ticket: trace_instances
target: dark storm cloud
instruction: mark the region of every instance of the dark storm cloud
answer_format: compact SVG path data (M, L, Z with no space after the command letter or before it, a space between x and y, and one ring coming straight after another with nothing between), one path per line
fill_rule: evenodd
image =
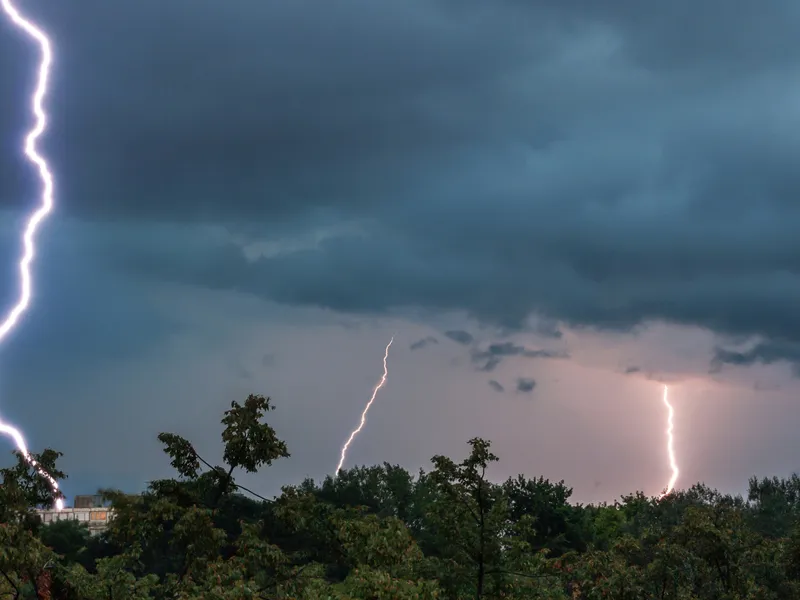
M438 344L438 340L435 337L429 336L421 339L411 344L409 348L412 351L420 349L432 344Z
M492 343L485 349L474 349L471 354L471 359L474 364L478 364L481 371L493 371L505 357L518 356L528 358L569 358L568 354L564 352L539 349L535 350L529 349L511 342Z
M330 3L188 2L90 3L83 0L69 4L31 2L31 8L53 32L58 49L50 149L60 176L63 210L92 219L141 217L173 224L175 235L116 245L104 258L152 277L247 292L291 304L311 305L353 313L381 313L400 306L464 312L491 324L517 330L532 313L551 323L627 330L648 319L695 325L728 335L757 336L787 353L769 357L796 360L792 347L800 342L800 203L798 84L800 4L774 0L734 10L720 0L647 4L631 0L568 3L546 0L453 3L439 0L375 3L359 0ZM7 153L25 121L22 101L5 93L28 85L30 51L5 28L0 30L0 139L4 139L0 203L19 205L27 179ZM283 241L304 231L354 222L362 232L326 239L312 246L245 258L242 246L257 240ZM187 223L225 221L232 235L230 240L206 241L206 232ZM717 358L743 365L753 362L747 354Z
M451 340L459 344L463 345L467 345L471 344L474 340L474 336L469 333L465 331L456 330L446 331L443 334Z
M498 381L494 380L489 380L488 383L489 387L496 392L501 393L505 391L504 387Z
M796 376L800 376L800 344L783 342L760 342L748 350L742 351L727 350L719 347L715 348L711 368L711 372L718 372L724 365L749 366L758 363L768 365L780 361L788 360L794 363Z
M641 372L641 367L635 366L630 366L625 369L625 374L633 374Z
M534 389L538 383L534 379L526 378L519 378L517 381L517 387L516 385L517 392L524 393L531 393Z
M70 10L47 2L30 3L30 12L40 18L58 44L52 150L65 171L73 174L60 188L73 212L90 216L140 216L190 218L276 217L304 213L310 209L372 212L376 195L385 196L387 184L401 191L408 168L424 168L441 150L470 141L473 133L462 129L457 113L440 114L450 92L469 89L528 57L527 41L488 35L471 18L419 1L377 7L363 0L346 0L336 5L307 2L271 6L246 0L233 6L182 0L168 3L145 0L123 7L82 0ZM26 89L30 71L27 63L33 56L20 35L2 35L0 52L14 68L2 71L1 89ZM22 101L6 97L11 106L0 132L18 134ZM492 137L491 124L487 123L481 137ZM355 181L353 167L361 171Z

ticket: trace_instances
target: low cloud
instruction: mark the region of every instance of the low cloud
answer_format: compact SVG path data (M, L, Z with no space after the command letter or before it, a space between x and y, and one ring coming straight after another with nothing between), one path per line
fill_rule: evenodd
M528 378L519 378L517 381L517 392L524 393L531 393L534 389L538 383L534 379Z
M641 372L641 367L637 366L630 366L625 369L625 374L633 374Z
M490 380L488 383L490 388L491 388L495 391L501 393L503 393L505 390L504 386L497 381L495 380Z
M720 372L725 365L738 366L750 366L756 364L770 365L782 361L789 361L793 366L793 370L796 376L800 376L800 343L780 341L768 341L759 343L748 350L730 350L719 347L715 347L710 369L711 373Z
M516 356L533 359L538 358L553 358L562 359L569 358L569 354L562 351L557 351L540 349L534 350L509 342L491 344L485 349L481 350L476 348L471 352L471 359L474 364L479 365L478 370L489 372L494 370L504 358Z
M474 341L474 337L469 333L465 331L459 330L451 330L445 332L444 335L453 341L459 344L464 345L469 345Z
M438 340L435 337L429 336L421 339L413 343L409 347L411 351L417 350L433 344L438 344Z

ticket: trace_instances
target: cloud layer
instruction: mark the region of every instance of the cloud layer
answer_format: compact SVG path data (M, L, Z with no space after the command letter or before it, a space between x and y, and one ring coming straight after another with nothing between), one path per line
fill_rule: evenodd
M520 329L532 313L566 325L626 329L651 319L693 325L731 336L759 336L767 345L749 354L717 352L717 362L742 364L800 357L800 236L800 177L796 165L800 142L799 11L796 3L776 0L732 11L720 0L645 5L631 0L568 3L548 1L482 3L414 0L376 5L365 0L270 5L249 0L232 3L145 0L120 6L83 0L68 6L34 1L30 7L51 28L58 45L53 131L47 145L58 167L64 212L85 219L121 222L133 233L103 256L110 264L152 278L251 293L288 304L317 306L355 313L376 313L404 307L465 311L484 322ZM0 90L28 85L30 73L21 66L31 50L5 28L0 31ZM21 207L30 178L10 159L0 166L2 206ZM24 106L3 93L0 132L4 146L19 138ZM226 224L224 235L208 236L209 222ZM328 230L336 231L299 244L297 238ZM272 243L270 252L252 252L254 245Z

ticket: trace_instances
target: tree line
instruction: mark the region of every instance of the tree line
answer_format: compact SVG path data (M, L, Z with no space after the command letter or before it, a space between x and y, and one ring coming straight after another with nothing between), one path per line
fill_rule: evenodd
M0 471L0 599L150 600L349 599L392 600L472 599L623 600L755 600L800 599L800 478L750 479L748 497L725 495L700 484L659 499L635 492L611 504L583 505L570 503L571 490L564 482L520 476L498 483L487 480L486 469L497 459L488 440L470 439L463 460L434 455L429 469L415 474L390 464L346 470L333 477L285 487L271 500L237 484L238 473L267 473L272 462L289 456L289 449L264 418L273 407L269 398L252 394L243 403L233 402L222 418L223 456L218 466L199 455L190 441L169 432L158 435L176 476L151 482L142 494L131 495L115 490L100 490L115 512L106 532L92 537L84 524L70 520L44 525L32 507L53 505L55 498L48 485L19 453L15 465ZM47 450L32 457L57 480L66 477L56 466L61 453Z

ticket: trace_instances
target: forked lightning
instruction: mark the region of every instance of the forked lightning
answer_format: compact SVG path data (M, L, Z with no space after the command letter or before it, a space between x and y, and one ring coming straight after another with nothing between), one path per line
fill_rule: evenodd
M672 470L672 474L664 491L659 497L659 500L672 492L679 475L679 470L676 459L674 449L674 438L673 433L674 425L673 421L674 415L674 411L668 396L668 386L664 384L662 400L668 410L667 444L667 449L670 466Z
M29 161L37 168L42 187L39 205L27 221L22 238L23 252L19 264L19 284L20 294L17 301L0 324L0 344L15 327L30 304L32 288L31 265L35 256L35 238L38 228L53 208L53 177L47 162L37 150L36 143L47 127L47 117L43 107L43 101L47 92L52 61L52 49L50 41L44 32L32 22L21 14L11 0L0 0L0 4L7 18L19 29L38 44L41 53L36 86L31 99L31 110L35 117L35 124L25 137L24 152ZM0 433L11 438L19 451L40 474L51 484L54 491L58 491L58 483L33 460L28 450L23 436L20 431L8 424L0 421ZM59 510L63 508L63 500L57 499L56 506Z
M361 415L360 423L356 429L352 432L342 448L339 462L334 473L335 478L341 469L345 461L348 448L356 436L363 428L366 422L366 416L378 393L385 384L388 376L388 368L387 363L389 350L395 337L393 335L386 347L383 360L384 372L380 380L374 389L371 397L364 409Z

